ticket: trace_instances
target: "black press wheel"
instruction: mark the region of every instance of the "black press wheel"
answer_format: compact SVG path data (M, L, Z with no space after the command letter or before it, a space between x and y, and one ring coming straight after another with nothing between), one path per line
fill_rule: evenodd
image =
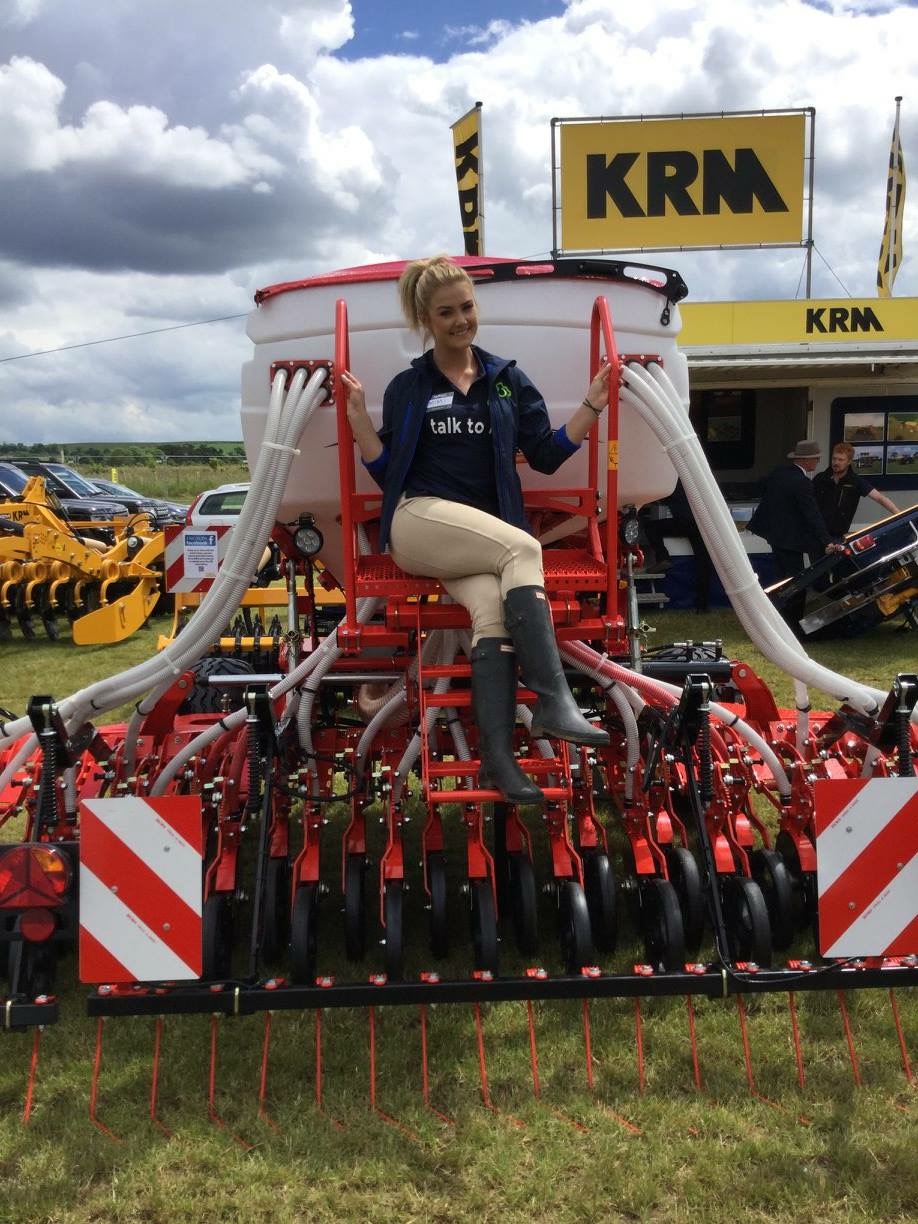
M587 900L583 887L577 882L566 880L559 886L558 903L558 917L562 959L566 973L577 974L583 968L594 963L594 953Z
M449 950L449 928L447 906L447 874L445 854L441 851L434 851L427 855L427 881L430 894L429 920L430 924L430 946L432 955L437 958L447 957Z
M617 892L615 878L608 855L601 851L594 850L583 852L584 885L593 938L597 949L603 953L610 954L614 952L617 941Z
M56 973L56 952L54 946L47 942L38 943L23 939L9 944L7 969L11 994L25 995L30 1001L41 995L52 994L54 986Z
M395 879L385 881L384 885L383 904L385 923L384 941L385 951L385 972L390 981L398 981L402 979L404 968L403 905L403 881Z
M474 957L474 966L476 970L489 971L496 974L498 962L498 934L495 902L490 880L475 879L470 882L470 918Z
M231 710L241 708L245 702L242 688L223 690L209 684L210 676L242 676L254 674L251 664L246 660L238 658L215 656L207 656L196 663L192 669L195 679L193 689L179 707L178 713L222 713L224 708L224 697L228 696L227 704Z
M299 886L295 893L291 915L290 948L290 965L292 982L313 985L316 975L318 908L318 884L308 883Z
M734 875L721 878L722 905L731 957L736 962L750 961L763 966L770 965L772 953L771 933L766 903L759 885L748 877Z
M273 961L286 949L289 937L290 923L290 873L289 860L285 856L269 858L266 867L262 907L261 952L266 960Z
M639 883L639 921L648 962L654 967L669 971L683 970L686 958L683 919L677 895L672 883L659 877L654 876L641 879Z
M203 963L202 978L207 981L223 980L231 976L233 932L233 901L230 893L214 893L205 901L202 920Z
M345 941L347 958L352 961L362 960L366 952L366 891L365 887L367 863L365 855L361 853L349 853L346 858L344 887Z
M791 836L783 830L777 836L775 847L777 853L781 856L790 878L795 924L798 929L802 930L816 921L818 911L816 878L815 873L802 871L797 848Z
M535 873L532 862L527 853L521 851L510 854L508 861L509 887L515 942L521 955L528 956L534 955L538 949L538 895Z
M775 949L786 950L792 943L795 931L795 917L792 881L783 858L777 851L763 848L754 851L750 857L752 876L761 889L767 908L771 931L772 944Z
M669 880L675 889L682 915L685 951L687 956L696 956L702 941L705 919L705 903L702 889L700 872L695 859L688 849L681 846L669 845L664 850Z

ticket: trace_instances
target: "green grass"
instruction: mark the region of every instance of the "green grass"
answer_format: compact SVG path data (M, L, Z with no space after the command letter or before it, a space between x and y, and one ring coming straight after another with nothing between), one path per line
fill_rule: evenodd
M496 1112L482 1107L473 1015L469 1006L439 1006L430 1011L431 1098L453 1125L424 1110L420 1089L420 1029L416 1009L377 1009L378 1105L401 1124L397 1128L370 1112L367 1016L348 1010L325 1013L323 1033L325 1115L315 1105L314 1019L310 1014L274 1015L267 1106L279 1130L258 1118L258 1090L264 1023L260 1016L221 1021L216 1101L228 1130L207 1120L210 1024L206 1017L172 1018L165 1025L159 1112L174 1136L161 1135L147 1117L153 1032L150 1019L107 1021L97 1110L120 1143L93 1130L87 1115L96 1026L84 1014L85 989L69 986L62 993L60 1022L43 1034L32 1122L20 1123L32 1035L3 1034L0 1068L0 1221L344 1220L617 1221L907 1221L918 1213L916 1093L904 1078L886 992L848 992L848 1004L863 1085L855 1086L834 993L797 995L807 1079L802 1091L797 1084L786 995L747 999L755 1096L749 1089L735 1001L695 1001L702 1090L695 1089L684 999L642 1002L646 1086L639 1091L633 1003L601 1000L591 1006L594 1094L586 1091L581 1007L574 1003L536 1004L542 1098L532 1095L525 1006L499 1003L482 1009L490 1090ZM0 645L0 704L21 712L32 690L62 695L149 654L158 625L116 647L79 650L67 644ZM886 688L896 671L914 670L914 637L884 625L861 639L812 647L819 661ZM791 685L752 651L732 614L649 613L658 630L650 642L723 637L730 655L744 658L772 683L780 702L791 702ZM324 904L319 969L346 972L334 893ZM427 967L421 889L408 894L410 970ZM462 898L451 888L456 950L443 974L466 974L468 962ZM918 1063L918 999L914 990L900 992L899 1004L913 1065ZM331 810L324 859L331 886L346 810ZM559 967L548 898L542 912L544 963L551 973ZM614 964L624 969L641 956L634 934L626 929ZM546 842L538 823L534 828L538 868L544 874ZM509 973L522 967L507 938L501 962ZM408 848L416 852L420 820L414 819ZM62 967L64 983L77 976L72 960ZM373 946L365 971L380 965ZM794 954L813 950L803 937Z
M246 464L216 462L211 464L177 465L168 464L144 465L118 465L117 470L118 482L147 496L189 503L198 494L207 489L228 483L243 483L251 478ZM79 471L91 479L93 475L107 479L111 478L112 466L96 466L84 464Z

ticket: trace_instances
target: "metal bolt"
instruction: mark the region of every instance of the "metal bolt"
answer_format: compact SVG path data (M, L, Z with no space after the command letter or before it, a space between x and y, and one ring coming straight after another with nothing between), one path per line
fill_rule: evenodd
M848 906L849 910L854 910L856 907L856 903L853 901L849 901Z

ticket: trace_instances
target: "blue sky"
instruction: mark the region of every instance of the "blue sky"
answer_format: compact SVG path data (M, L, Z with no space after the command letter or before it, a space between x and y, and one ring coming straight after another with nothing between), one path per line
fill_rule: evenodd
M465 0L461 3L447 5L433 0L350 0L355 22L355 37L339 53L349 59L384 54L424 54L441 63L460 51L487 45L488 39L482 40L482 34L492 22L538 21L547 17L561 15L565 6L562 0Z

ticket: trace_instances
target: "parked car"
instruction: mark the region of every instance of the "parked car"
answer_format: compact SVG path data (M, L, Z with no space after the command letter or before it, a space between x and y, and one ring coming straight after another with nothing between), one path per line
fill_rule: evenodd
M108 508L111 512L100 516L103 521L118 517L128 517L133 512L122 500L101 494L87 479L81 476L66 465L14 457L0 457L0 462L4 467L17 469L24 477L37 476L43 478L47 491L55 495L65 508L69 503L81 502L87 505L91 503L103 509ZM77 516L71 514L67 517L87 518L84 512Z
M185 518L186 525L200 528L223 525L234 526L238 520L250 487L250 483L230 483L203 492L196 497L188 509Z
M54 507L66 522L81 522L92 520L99 522L110 522L128 515L129 511L124 505L103 499L98 495L86 498L72 497L63 501L46 485ZM0 498L16 498L21 497L31 473L27 474L14 464L0 460Z
M152 518L155 526L160 527L168 523L182 523L189 506L164 499L148 497L118 482L92 477L90 482L102 496L112 498L125 504L132 513L148 513Z

